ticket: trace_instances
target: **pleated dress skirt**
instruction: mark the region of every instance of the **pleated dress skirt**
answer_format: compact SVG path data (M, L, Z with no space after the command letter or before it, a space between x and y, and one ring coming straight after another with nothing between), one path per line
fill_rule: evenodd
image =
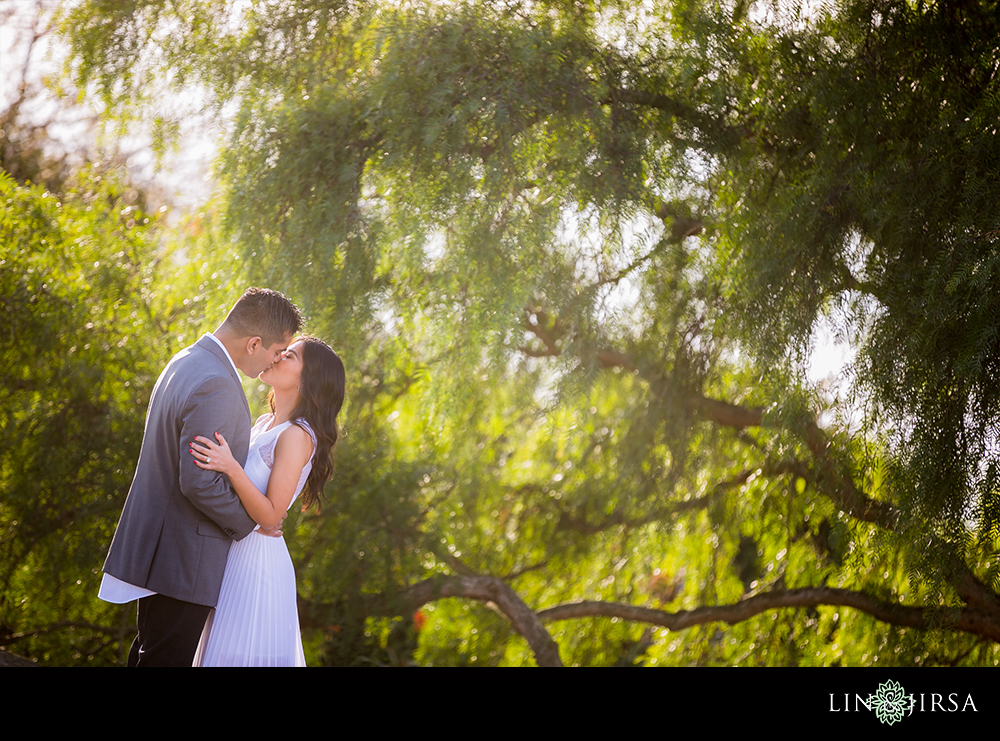
M272 537L253 532L231 546L217 607L209 616L194 658L194 666L243 666L263 667L306 666L297 613L295 575L293 565L283 537Z

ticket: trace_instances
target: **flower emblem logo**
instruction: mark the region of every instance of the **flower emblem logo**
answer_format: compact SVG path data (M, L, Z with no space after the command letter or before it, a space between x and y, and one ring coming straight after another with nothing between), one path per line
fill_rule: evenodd
M901 685L897 682L890 680L879 685L877 692L869 697L869 702L874 710L880 722L891 725L903 718L906 711L910 709L914 701L912 695L907 695Z

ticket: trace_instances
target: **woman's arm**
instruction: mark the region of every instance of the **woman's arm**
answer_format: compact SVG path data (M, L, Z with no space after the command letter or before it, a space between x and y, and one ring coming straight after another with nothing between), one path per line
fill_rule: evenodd
M274 461L269 480L266 495L260 492L233 457L228 445L223 436L216 432L219 444L199 435L191 445L190 451L199 467L224 473L229 479L237 495L250 517L263 528L270 528L281 524L293 496L302 470L312 454L313 442L308 433L298 425L291 425L279 435L274 452Z

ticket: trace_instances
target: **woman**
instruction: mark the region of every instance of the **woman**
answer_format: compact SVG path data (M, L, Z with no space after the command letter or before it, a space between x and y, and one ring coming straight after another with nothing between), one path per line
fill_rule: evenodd
M269 396L270 414L263 415L253 427L245 470L233 457L224 438L216 432L217 442L198 436L190 447L197 466L226 474L248 514L263 528L279 526L292 502L304 488L304 509L319 501L322 489L332 472L332 451L338 436L336 419L345 397L345 369L339 357L321 340L306 337L293 342L277 361L258 376L273 388ZM268 537L255 532L231 546L217 606L208 619L194 658L194 666L305 666L297 613L294 570L283 538Z

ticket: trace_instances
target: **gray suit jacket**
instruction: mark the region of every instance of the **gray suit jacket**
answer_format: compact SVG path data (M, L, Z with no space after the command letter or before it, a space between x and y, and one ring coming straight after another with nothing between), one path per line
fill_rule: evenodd
M231 543L248 535L255 526L224 475L198 467L188 449L195 435L210 437L217 431L225 437L241 466L246 463L251 425L249 409L239 378L221 348L209 338L205 337L176 355L160 375L150 400L138 466L103 571L121 580L179 600L210 606L216 605Z

